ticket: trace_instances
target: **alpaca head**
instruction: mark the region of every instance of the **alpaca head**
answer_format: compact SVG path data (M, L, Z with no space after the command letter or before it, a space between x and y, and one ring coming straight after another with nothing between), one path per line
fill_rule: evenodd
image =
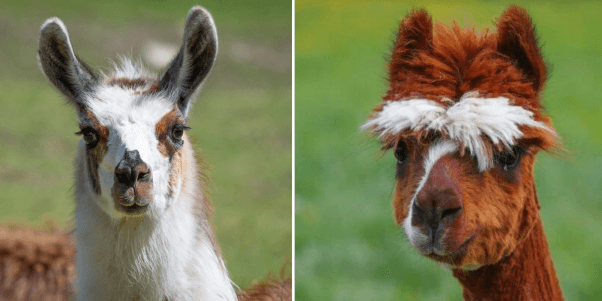
M213 66L217 51L217 34L211 15L204 9L198 6L192 8L187 16L181 49L160 78L147 74L140 66L136 66L126 59L111 76L98 75L74 54L65 25L57 18L48 19L43 25L40 33L38 56L42 70L48 78L76 109L80 128L77 134L82 136L79 146L79 156L85 158L78 163L85 165L82 175L86 193L92 196L100 207L113 218L142 215L158 216L167 209L177 198L182 185L182 157L183 145L189 142L184 131L188 129L186 122L196 88L202 83Z
M552 148L556 143L556 135L549 118L542 114L539 98L546 79L547 72L530 18L522 8L511 6L498 18L496 33L485 33L479 36L472 30L461 30L456 24L452 29L437 24L434 31L431 17L423 10L412 12L402 20L389 65L389 88L383 100L363 127L380 136L384 149L394 149L396 160L396 185L393 204L396 223L402 227L411 245L421 254L450 268L473 269L485 264L491 264L510 254L528 233L538 216L538 205L534 188L533 173L534 157L539 150Z

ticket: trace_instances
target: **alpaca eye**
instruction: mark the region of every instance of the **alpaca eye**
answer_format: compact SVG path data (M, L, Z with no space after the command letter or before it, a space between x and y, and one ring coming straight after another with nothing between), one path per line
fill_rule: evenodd
M522 155L524 150L518 147L512 148L512 150L501 153L496 154L494 157L495 162L506 171L513 169L517 167Z
M83 135L84 142L85 142L88 147L93 147L95 146L98 139L98 135L96 131L92 128L88 127L81 129L81 131L77 132L76 135Z
M395 154L396 159L397 157L397 163L399 164L403 164L407 159L408 154L407 153L407 147L404 141L399 141L396 147Z

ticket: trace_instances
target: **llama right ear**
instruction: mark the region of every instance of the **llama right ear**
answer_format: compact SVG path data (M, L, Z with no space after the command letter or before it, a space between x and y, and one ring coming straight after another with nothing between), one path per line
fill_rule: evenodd
M66 28L62 21L57 18L49 18L43 25L40 32L38 51L38 57L42 70L47 77L69 101L72 104L81 112L85 109L84 100L84 94L93 90L98 81L97 77L91 69L85 64L80 62L73 51Z
M199 6L195 6L189 12L186 21L182 45L182 47L177 55L170 64L161 79L159 85L160 89L176 96L177 105L186 118L189 112L191 100L195 91L203 81L211 70L216 58L218 42L216 29L212 18L208 11Z

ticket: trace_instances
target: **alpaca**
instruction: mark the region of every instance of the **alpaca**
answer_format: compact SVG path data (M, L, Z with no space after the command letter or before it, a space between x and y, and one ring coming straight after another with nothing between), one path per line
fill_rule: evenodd
M75 247L69 234L63 232L52 226L50 230L36 230L20 227L8 227L0 226L0 300L22 301L27 300L52 300L56 301L69 300L73 294L72 284L75 270Z
M540 98L546 79L547 71L530 17L522 7L510 6L497 20L497 32L478 35L472 30L462 30L456 24L452 29L438 24L433 28L432 19L424 9L414 11L402 19L389 62L389 87L381 103L362 127L379 137L384 150L393 149L397 160L393 201L394 217L397 225L402 227L411 246L420 254L451 270L463 288L463 295L466 300L564 300L543 230L533 178L535 155L540 150L550 150L559 145L557 136L549 118L543 114Z
M43 24L40 34L38 56L44 74L77 110L80 130L77 134L82 136L75 161L75 238L77 250L76 285L77 300L238 300L211 225L212 206L203 189L206 170L197 171L197 160L186 131L190 129L186 124L195 92L207 76L215 61L218 43L216 30L212 17L204 8L197 6L190 10L186 19L182 47L161 77L155 77L127 59L110 75L98 75L74 54L65 25L57 18L50 18Z

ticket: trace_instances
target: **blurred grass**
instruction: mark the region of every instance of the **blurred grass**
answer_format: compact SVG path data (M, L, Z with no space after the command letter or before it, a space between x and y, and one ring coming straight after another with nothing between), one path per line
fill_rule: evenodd
M455 20L465 27L493 28L494 21L510 2L415 2L305 1L296 1L296 150L296 296L298 301L307 300L462 300L461 288L451 274L416 253L408 244L401 230L394 225L391 210L395 163L392 153L381 155L378 144L357 129L386 90L385 65L400 19L414 7L424 6L436 21L449 25ZM602 171L602 89L602 50L600 19L602 4L597 2L577 2L569 4L559 2L526 2L522 4L530 13L537 27L544 54L554 68L544 95L545 106L571 155L555 157L542 153L536 165L536 180L544 225L559 278L567 300L602 300L602 255L599 251L602 247Z
M39 70L36 57L39 28L47 17L58 16L67 25L75 52L93 66L111 67L108 59L117 60L118 53L138 58L144 44L151 40L180 45L186 13L194 5L203 5L214 17L220 39L220 51L217 62L193 108L189 123L192 128L189 132L196 148L211 166L212 198L216 211L214 222L218 238L231 275L235 283L244 288L256 279L263 279L270 271L279 277L281 269L292 255L291 192L291 4L276 0L248 1L114 1L37 1L26 0L0 2L0 222L12 221L29 225L40 225L45 218L56 220L60 226L69 227L74 207L72 196L72 164L78 139L73 133L78 129L74 111L53 88Z

